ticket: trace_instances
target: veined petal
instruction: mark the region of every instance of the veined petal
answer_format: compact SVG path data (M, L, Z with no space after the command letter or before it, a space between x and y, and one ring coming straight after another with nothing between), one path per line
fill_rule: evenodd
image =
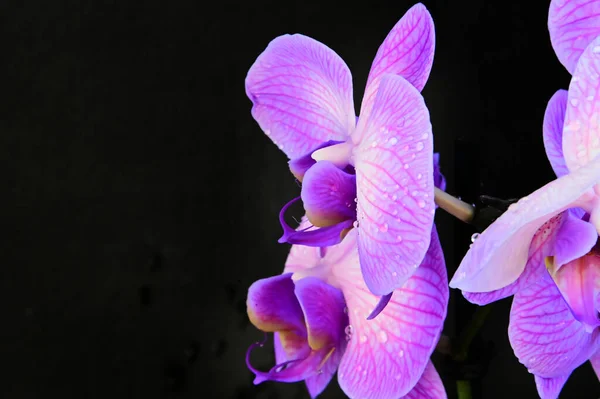
M430 247L423 262L410 279L400 288L396 290L388 305L375 320L365 320L378 301L378 297L370 293L360 276L359 262L356 250L350 251L343 262L335 264L332 272L339 283L346 299L352 332L347 349L339 368L338 381L342 389L349 397L365 399L396 399L407 394L416 385L427 365L440 335L447 309L448 293L447 280L443 256L435 228L431 234ZM352 229L341 246L355 245L356 231Z
M598 234L594 226L590 223L582 220L570 212L565 212L562 223L558 232L554 246L554 265L558 271L563 265L583 256L589 252L596 243L598 239Z
M295 286L290 272L282 275L262 279L257 281L250 286L247 299L247 310L249 318L252 324L259 329L265 332L286 331L293 331L300 335L306 336L306 331L303 313L299 303L294 293Z
M576 259L558 268L553 257L546 258L546 264L549 271L564 299L576 319L583 324L589 333L600 324L599 312L596 308L596 298L600 291L600 255L593 252Z
M420 379L411 391L406 395L400 399L446 399L447 397L442 380L439 375L432 362L429 361Z
M342 59L332 50L323 44L311 38L298 34L280 36L272 41L251 67L246 78L246 93L253 103L252 114L262 129L290 159L300 157L321 144L330 140L344 141L355 126L355 118L352 91L352 79L349 69Z
M537 230L548 220L568 208L579 206L578 200L600 181L600 157L576 171L561 177L539 189L527 197L522 198L519 202L510 206L508 210L486 229L473 244L463 259L450 283L450 287L472 292L487 292L505 287L516 280L524 270L528 257L530 243Z
M367 117L372 109L381 79L384 74L390 74L399 75L403 77L420 91L425 85L429 76L433 62L435 43L435 30L433 21L424 4L419 3L412 6L397 23L387 36L377 52L370 71L361 107L360 118Z
M464 297L469 301L475 304L481 305L485 305L515 294L518 290L526 287L530 284L536 281L540 277L540 273L547 273L544 264L544 258L554 253L554 246L557 235L564 221L567 217L567 212L562 212L545 223L535 234L529 247L528 259L524 270L517 280L505 287L500 289L487 292L474 293L463 291Z
M557 177L563 176L569 172L564 159L562 148L562 143L563 129L567 105L568 91L560 89L554 94L549 101L545 112L543 124L543 136L545 151L552 167Z
M526 366L531 372L541 377L548 378L558 377L570 374L573 370L587 360L596 349L597 343L598 331L591 334L586 332L584 326L574 318L551 277L548 273L542 273L537 281L516 293L513 300L511 311L509 329L509 339L514 351L520 362Z
M386 75L382 78L372 113L367 120L360 118L357 130L364 130L364 134L355 151L355 161L358 201L357 211L359 227L358 245L364 279L371 292L378 295L386 295L405 282L421 262L427 250L434 216L433 141L428 111L421 95L410 83L400 76Z
M563 133L563 151L566 163L571 172L590 162L600 155L600 78L600 37L591 42L581 56L578 63L569 87L567 108ZM599 14L600 12L600 2L596 2ZM600 23L600 16L595 20ZM600 24L598 30L600 33Z
M327 227L348 220L356 220L356 176L346 173L328 161L319 161L306 172L302 185L301 196L306 212L306 216L313 225L320 227Z
M558 58L568 71L573 74L579 59L586 47L596 36L600 35L600 2L593 0L552 0L550 5L548 21L548 25L552 44Z
M536 387L541 399L557 399L559 396L559 394L570 375L570 372L568 374L561 376L550 378L546 378L540 377L536 375L535 378Z

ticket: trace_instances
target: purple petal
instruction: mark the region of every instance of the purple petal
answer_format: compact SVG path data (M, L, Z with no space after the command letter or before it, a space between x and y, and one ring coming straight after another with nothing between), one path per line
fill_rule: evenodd
M535 381L538 393L541 399L558 399L559 394L570 375L571 374L550 378L546 378L535 376Z
M565 212L565 216L557 236L554 245L554 263L559 270L562 265L581 257L589 252L596 243L598 239L598 234L594 226L590 223L582 220L576 217L570 212Z
M302 309L294 293L295 286L290 273L263 279L257 281L250 286L247 299L247 310L249 318L252 324L259 329L266 332L272 332L284 330L293 330L299 335L306 337L306 331Z
M444 259L435 228L431 234L430 247L423 262L413 275L401 288L397 289L386 308L376 319L367 321L366 317L378 302L378 297L372 294L362 280L356 249L346 252L344 259L333 266L333 276L340 285L346 299L352 332L346 352L339 367L338 382L348 397L366 399L395 399L407 394L416 385L427 365L431 354L439 339L447 309L448 291ZM355 245L357 231L352 229L340 247Z
M330 140L344 141L355 125L355 118L352 91L352 79L349 69L342 59L332 50L323 44L311 38L297 34L280 36L272 41L251 67L246 78L246 93L253 103L252 114L262 129L273 141L291 159L300 157L321 144Z
M361 132L362 138L355 150L355 162L358 196L359 250L364 278L368 287L374 294L385 295L402 285L412 274L423 258L429 245L430 233L434 215L433 144L429 114L422 97L416 89L400 76L386 75L382 79L373 110L368 120L361 118L357 130Z
M346 345L344 329L348 324L348 316L344 313L345 303L342 292L316 277L306 277L296 281L296 293L304 312L309 334L308 342L313 350L321 350L331 354L320 367L320 372L306 381L309 392L313 398L323 391L333 376L337 369Z
M600 380L600 351L598 351L590 358L590 362L593 368L595 373L599 380Z
M465 256L450 283L450 287L472 292L486 292L503 288L515 281L523 271L527 262L530 243L537 230L547 221L569 207L586 206L590 204L581 205L589 196L584 196L600 179L600 156L599 158L574 172L559 178L534 192L530 196L522 198L518 203L514 204L479 236Z
M415 387L406 395L399 399L446 399L447 397L442 381L431 360L427 365L424 372Z
M600 255L593 252L568 263L559 268L555 261L555 258L550 257L546 260L548 270L567 304L576 319L584 325L589 333L600 324L600 319L595 305L597 296L600 292Z
M539 277L540 273L546 273L544 266L544 257L551 255L554 251L554 245L557 235L566 216L567 212L564 212L547 221L535 234L530 244L528 258L525 268L523 272L516 281L503 288L488 292L474 293L463 291L464 297L472 303L480 305L485 305L515 294L518 290L526 287L530 284L536 281Z
M281 225L284 231L283 236L277 241L280 243L286 243L315 247L326 247L337 244L342 241L343 237L348 229L352 228L353 220L346 220L340 223L328 227L312 229L311 225L307 223L309 227L305 227L295 230L285 222L284 215L288 208L301 197L297 197L285 205L280 212L279 217Z
M371 320L377 317L385 308L391 299L393 292L390 293L381 297L374 310L367 316L367 320Z
M579 59L584 50L593 39L600 35L600 2L592 0L552 0L549 11L548 24L552 45L560 61L571 74L573 74Z
M520 362L536 375L547 378L558 377L566 375L588 359L595 350L597 343L597 331L592 334L586 332L583 325L575 319L567 306L554 282L548 273L542 273L537 281L516 293L512 304L509 328L509 338L514 351Z
M291 159L288 164L293 175L301 182L303 179L304 175L309 168L313 166L317 162L312 158L312 154L316 151L320 149L335 145L341 143L341 141L329 141L319 145L312 150L305 154L297 158Z
M590 162L600 155L600 99L600 37L589 44L579 60L569 87L567 108L563 133L563 152L567 166L571 172ZM598 10L600 13L600 3L598 3ZM600 17L596 20L600 23Z
M344 313L345 303L342 291L334 287L315 277L307 277L296 281L296 285L295 292L303 311L308 331L308 340L309 344L313 350L317 350L327 347L336 347L341 348L340 342L343 343L344 330L348 323L348 316Z
M400 75L420 91L425 85L432 67L435 44L435 30L431 16L423 4L418 3L408 10L390 32L378 50L370 71L361 107L360 117L367 117L373 106L380 81L385 74Z
M356 176L347 173L341 170L332 163L328 161L319 161L306 172L302 186L301 195L307 217L314 226L325 227L333 225L349 219L353 221L356 220Z
M439 162L440 154L438 153L434 153L433 155L434 173L434 183L435 187L439 188L440 190L445 191L446 187L446 181L444 176L441 172L440 167L440 160Z
M566 108L567 108L567 98L568 94L566 90L558 90L551 98L547 106L544 117L543 126L543 135L545 151L552 167L557 177L563 176L569 172L564 159L562 148L562 139Z

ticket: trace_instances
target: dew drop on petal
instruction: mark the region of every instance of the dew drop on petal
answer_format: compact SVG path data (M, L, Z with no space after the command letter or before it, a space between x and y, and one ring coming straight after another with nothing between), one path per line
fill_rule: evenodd
M594 46L592 50L593 53L595 54L599 54L600 52L600 46Z
M401 242L403 240L402 236L399 235L396 237L398 242Z
M416 150L419 151L423 150L424 146L424 145L422 142L418 142L416 145Z
M420 208L424 208L425 206L426 205L424 200L420 200L418 201L418 205Z
M380 343L386 343L388 339L387 333L383 330L380 330L378 335Z
M366 343L367 341L367 336L363 334L364 335L361 335L360 339L360 343Z
M396 145L398 141L396 137L392 137L389 141L390 145Z
M388 225L389 224L385 223L384 224L380 226L380 230L383 234L384 233L388 231Z
M404 351L402 350L400 350L398 354L400 358L404 357Z
M353 328L351 325L347 325L349 326L346 326L345 331L344 329L346 341L350 341L352 337L353 332Z
M471 241L473 244L478 237L479 237L479 233L474 233L471 237Z
M577 98L573 98L570 100L570 104L574 107L575 107L579 104L579 100Z

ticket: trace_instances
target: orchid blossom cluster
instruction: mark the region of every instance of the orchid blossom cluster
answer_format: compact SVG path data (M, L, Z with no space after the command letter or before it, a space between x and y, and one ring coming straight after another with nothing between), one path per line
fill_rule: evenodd
M433 62L435 39L433 20L423 4L415 4L393 27L374 57L358 116L354 112L351 70L334 51L318 41L302 35L284 35L273 40L250 68L246 81L246 92L253 104L252 114L266 135L288 156L291 173L301 184L301 195L282 207L279 217L284 233L278 242L293 244L282 274L257 280L248 290L247 309L251 323L266 333L274 333L276 366L267 371L256 370L250 360L253 344L246 355L247 365L256 376L255 381L305 382L311 397L318 397L336 373L339 385L350 399L446 398L444 387L430 357L439 340L447 310L449 291L444 257L434 223L438 194L445 190L445 180L439 169L439 154L433 154L433 138L428 109L420 92L427 82ZM547 154L557 179L514 204L474 241L449 285L462 291L466 299L481 306L514 294L508 334L516 356L533 374L540 398L556 398L571 372L588 359L600 373L600 244L597 237L600 231L600 0L552 0L548 20L551 41L559 60L573 76L568 91L560 90L550 99L541 129ZM301 200L306 214L298 227L292 228L284 220L291 203Z

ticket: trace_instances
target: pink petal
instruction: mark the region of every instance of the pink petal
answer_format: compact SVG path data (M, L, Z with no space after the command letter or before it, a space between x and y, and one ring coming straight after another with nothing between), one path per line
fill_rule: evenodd
M590 358L590 362L593 368L595 373L599 380L600 380L600 351L598 351Z
M535 381L538 393L541 399L558 399L559 394L567 380L570 374L565 375L551 378L546 378L535 376Z
M552 0L549 11L548 24L552 45L560 61L571 74L573 74L579 59L585 48L596 36L600 35L600 2L593 0Z
M563 176L569 172L565 162L562 150L562 139L566 108L567 108L567 98L568 94L566 90L558 90L551 98L547 106L544 117L543 126L543 136L546 153L552 167L557 177Z
M541 188L513 205L478 237L463 259L450 283L451 287L471 292L486 292L503 288L515 281L524 270L528 257L530 243L537 230L547 221L565 209L582 205L578 202L600 179L600 156L599 158L570 174L563 176Z
M572 171L590 162L600 154L600 96L599 90L600 86L600 37L589 44L579 60L569 87L567 108L563 133L563 151L567 167ZM600 2L598 2L598 10L600 13Z
M442 329L447 307L448 291L444 259L435 228L431 234L431 245L423 262L410 279L401 288L397 289L388 305L376 319L367 322L366 318L380 298L370 293L361 278L357 254L355 250L349 253L344 261L334 265L333 274L340 285L347 302L349 318L353 333L339 368L338 381L343 391L351 398L372 399L394 399L407 394L415 386L429 362L429 358L437 343ZM356 231L352 229L340 246L355 245Z
M558 270L565 264L583 256L589 252L596 243L598 239L598 234L595 228L592 224L577 217L571 212L565 212L562 223L554 244L554 262Z
M564 265L558 269L555 258L548 258L547 265L549 271L563 297L574 316L579 322L583 323L589 333L600 324L600 320L595 305L595 301L598 294L600 294L600 255L594 252L576 259Z
M530 284L534 282L540 277L540 273L546 273L544 266L544 258L553 254L556 237L568 212L564 212L547 221L535 234L529 248L528 260L524 270L517 280L505 287L500 289L488 292L474 293L463 291L464 297L472 303L480 305L485 305L515 294L518 290L526 287Z
M246 78L246 93L253 103L252 114L262 129L289 158L297 158L308 153L329 140L337 140L344 141L355 126L355 118L352 91L352 83L350 71L342 59L332 50L320 42L305 36L296 34L280 36L272 41L251 67Z
M355 220L356 216L356 176L347 173L338 168L332 163L328 161L319 161L306 172L303 181L301 195L307 217L313 225L321 227L327 227L341 222L345 220Z
M360 117L365 118L369 115L373 106L380 81L384 74L390 74L399 75L403 77L420 91L425 85L429 76L433 62L435 43L435 29L431 16L423 4L419 3L408 10L390 32L378 50L370 71L361 107Z
M431 360L427 365L424 372L415 387L406 395L400 399L446 399L447 397L442 381Z
M385 295L402 285L412 274L423 258L429 245L430 232L434 215L433 152L433 141L428 111L421 95L410 83L400 76L386 75L382 79L373 110L368 120L360 119L357 129L365 132L355 151L355 162L358 196L359 250L363 275L367 285L374 294Z
M509 329L509 338L515 354L523 364L533 373L541 377L549 378L567 375L589 358L597 346L597 331L592 334L586 332L584 326L575 319L563 299L557 287L548 273L542 273L537 281L515 294L511 310Z

